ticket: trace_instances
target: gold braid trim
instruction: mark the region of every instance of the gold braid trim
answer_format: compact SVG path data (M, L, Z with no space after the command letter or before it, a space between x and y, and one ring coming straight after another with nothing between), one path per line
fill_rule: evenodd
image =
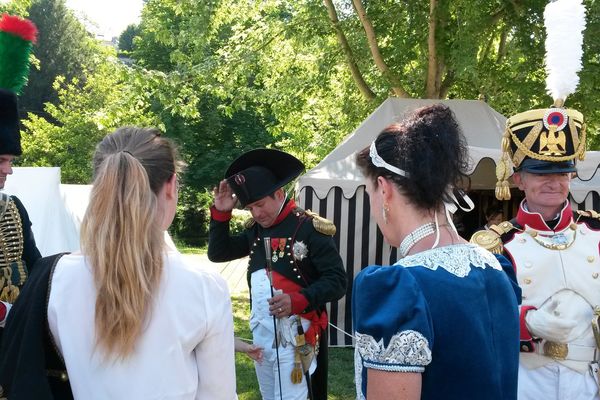
M583 216L584 217L588 217L600 220L600 213L597 212L593 210L577 210L576 212L578 215L578 219Z
M308 216L312 217L313 225L317 231L326 235L333 236L336 232L336 228L335 224L331 221L322 217L318 214L313 212L310 210L306 210L305 212Z
M24 246L22 223L16 204L8 198L1 199L7 202L5 211L0 218L0 300L14 303L20 292L20 288L24 283L27 277L27 271L22 258Z
M489 230L483 230L474 233L470 240L471 243L478 245L495 254L502 254L503 250L503 244L501 240L501 236L515 228L509 221L505 221L497 225L492 225Z
M495 192L496 198L499 200L509 200L511 196L508 181L510 174L509 156L510 146L510 134L508 126L503 134L502 143L502 154L496 166L496 172L497 182Z

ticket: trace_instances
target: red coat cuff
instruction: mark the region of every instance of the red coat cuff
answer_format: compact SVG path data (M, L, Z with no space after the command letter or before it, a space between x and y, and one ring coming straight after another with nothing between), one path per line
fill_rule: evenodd
M533 306L522 306L520 313L520 348L521 352L533 352L535 349L534 339L531 334L528 330L526 323L525 317L528 311L532 309L537 309Z
M292 309L292 314L303 314L309 303L305 296L298 292L291 292L293 293L288 293L291 299Z
M213 204L210 208L211 218L217 221L222 222L227 222L231 219L232 215L232 211L228 211L226 212L217 210L215 206Z
M6 305L2 302L0 302L0 322L3 322L6 317L7 313L7 309Z

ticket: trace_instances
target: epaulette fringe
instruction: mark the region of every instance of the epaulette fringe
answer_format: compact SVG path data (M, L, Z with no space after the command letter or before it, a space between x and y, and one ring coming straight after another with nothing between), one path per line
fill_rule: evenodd
M503 250L503 244L501 238L502 235L509 232L514 228L513 224L508 221L505 221L497 225L493 225L487 230L475 232L471 238L470 242L474 244L478 245L495 254L502 254Z

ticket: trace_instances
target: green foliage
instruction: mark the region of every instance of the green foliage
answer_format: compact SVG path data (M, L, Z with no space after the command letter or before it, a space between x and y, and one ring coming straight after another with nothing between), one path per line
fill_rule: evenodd
M118 42L118 47L120 51L128 53L132 51L134 46L134 39L137 34L139 29L137 25L133 24L129 24L119 37Z
M101 51L97 42L88 34L83 26L66 6L65 0L31 0L31 4L28 10L29 18L37 25L39 33L38 42L33 51L36 58L38 68L32 68L28 83L20 97L20 107L24 116L28 111L44 117L44 104L48 102L58 105L58 95L53 86L55 79L59 76L65 77L67 82L76 81L81 85L85 84L85 71L94 70L101 59L97 56Z
M50 118L46 119L34 114L29 114L29 119L24 122L28 134L23 136L23 155L20 161L22 165L45 166L61 166L62 183L89 183L91 179L91 161L95 146L104 136L116 128L125 125L161 127L160 121L149 111L150 101L145 79L140 78L142 71L130 69L118 63L113 52L108 47L103 50L113 53L109 58L107 53L94 72L86 74L85 83L81 86L77 79L69 81L62 77L58 78L54 85L60 101L59 106L48 102L45 109Z

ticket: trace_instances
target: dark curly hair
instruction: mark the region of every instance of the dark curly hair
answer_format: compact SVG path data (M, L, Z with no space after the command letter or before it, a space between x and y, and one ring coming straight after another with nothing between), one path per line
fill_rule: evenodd
M390 125L379 134L375 141L377 152L386 162L409 173L408 178L396 174L382 167L375 166L371 160L368 147L359 152L356 157L357 164L365 177L373 181L377 186L377 177L382 176L394 182L411 203L423 209L431 210L440 207L443 201L450 201L447 189L458 185L466 175L468 164L468 150L465 139L451 110L443 104L436 104L416 110L401 122Z

